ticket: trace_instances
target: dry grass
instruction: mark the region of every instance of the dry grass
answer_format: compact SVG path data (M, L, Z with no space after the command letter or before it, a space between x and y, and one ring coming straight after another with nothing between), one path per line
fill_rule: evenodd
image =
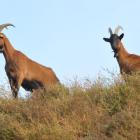
M123 83L118 80L114 80L114 84L106 85L104 84L105 80L98 80L93 83L87 82L84 87L76 83L72 87L68 88L61 86L50 89L44 92L39 91L30 98L28 99L19 99L17 100L5 98L0 98L0 140L139 140L140 138L140 87L137 83L137 77L129 77L129 82Z

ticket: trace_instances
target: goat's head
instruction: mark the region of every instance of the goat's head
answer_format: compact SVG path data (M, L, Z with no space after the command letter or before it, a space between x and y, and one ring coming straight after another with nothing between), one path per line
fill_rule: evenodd
M123 28L120 26L119 26L115 29L114 33L113 33L111 28L108 29L110 34L110 38L103 38L103 40L110 43L114 53L115 53L114 57L116 57L116 55L120 48L120 45L119 45L121 41L122 37L123 39L124 33L120 34L122 35L118 35L119 30Z
M3 52L4 50L4 38L5 36L2 32L3 29L8 27L9 26L13 26L14 28L14 25L9 23L4 24L0 25L0 52Z

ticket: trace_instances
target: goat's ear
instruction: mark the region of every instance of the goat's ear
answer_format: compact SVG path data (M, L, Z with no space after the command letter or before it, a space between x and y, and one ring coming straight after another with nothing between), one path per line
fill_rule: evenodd
M124 33L122 33L119 37L120 41L124 36Z
M103 38L104 41L109 42L110 42L110 39L108 38Z

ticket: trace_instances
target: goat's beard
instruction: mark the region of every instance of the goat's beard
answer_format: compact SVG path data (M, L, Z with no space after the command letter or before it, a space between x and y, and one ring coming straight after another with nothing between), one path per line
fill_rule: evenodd
M112 47L112 49L114 53L114 57L117 57L118 53L117 55L118 52L116 48L114 47Z
M118 57L118 53L115 53L114 51L114 58L117 58Z

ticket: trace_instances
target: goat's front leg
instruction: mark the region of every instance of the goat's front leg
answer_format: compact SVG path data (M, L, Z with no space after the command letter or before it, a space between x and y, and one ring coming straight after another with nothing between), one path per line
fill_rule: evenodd
M18 78L16 79L12 79L8 80L10 81L10 84L13 96L16 98L17 98L18 92L22 82L22 78Z
M17 85L14 79L10 79L9 81L10 83L10 85L12 92L13 95L16 99L18 92L19 89L17 89Z

